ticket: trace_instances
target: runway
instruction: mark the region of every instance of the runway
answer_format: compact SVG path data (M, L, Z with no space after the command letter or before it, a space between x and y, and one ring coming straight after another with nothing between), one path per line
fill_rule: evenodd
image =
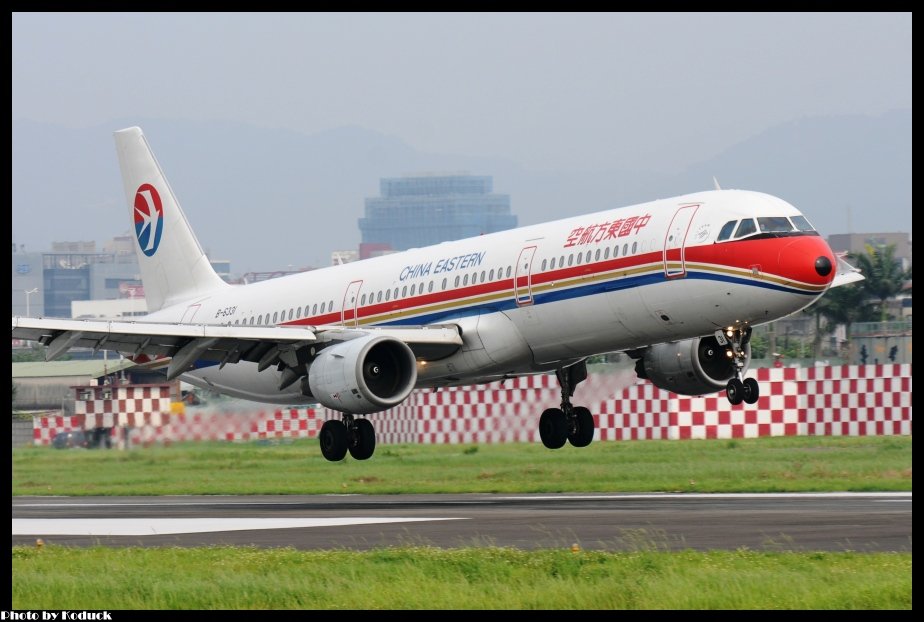
M34 544L37 538L56 545L159 546L248 545L305 549L366 549L385 546L424 545L447 547L496 545L529 549L579 546L594 550L681 549L737 549L743 547L757 550L912 551L912 494L904 493L664 494L553 494L238 496L119 497L14 497L12 501L12 544Z

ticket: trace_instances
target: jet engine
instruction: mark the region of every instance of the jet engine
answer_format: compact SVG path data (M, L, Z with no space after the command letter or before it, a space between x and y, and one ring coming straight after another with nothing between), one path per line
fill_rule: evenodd
M311 394L318 402L331 409L352 414L369 414L395 406L407 398L415 386L417 375L416 358L409 346L400 340L383 336L369 335L333 345L321 350L309 367L307 379Z
M681 341L654 345L646 349L636 365L636 370L640 378L646 378L659 388L686 395L700 395L725 389L729 380L735 377L734 354L730 345L720 345L714 335ZM742 375L750 364L751 352L749 342L742 346L743 362Z

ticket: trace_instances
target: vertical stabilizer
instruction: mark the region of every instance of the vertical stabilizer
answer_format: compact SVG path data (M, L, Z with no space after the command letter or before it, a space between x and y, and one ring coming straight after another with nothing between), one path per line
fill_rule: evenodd
M133 229L136 239L136 248L149 312L224 288L228 286L214 271L193 232L140 128L132 127L115 132L116 146Z

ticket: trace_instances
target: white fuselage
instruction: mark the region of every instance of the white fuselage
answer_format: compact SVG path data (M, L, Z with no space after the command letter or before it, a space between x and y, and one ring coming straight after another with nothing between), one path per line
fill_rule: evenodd
M832 281L811 270L816 257L831 250L813 231L785 236L716 240L726 222L747 218L799 216L799 212L785 201L760 193L740 191L711 191L621 208L403 252L223 290L157 311L145 319L162 322L241 325L338 325L352 326L454 324L460 328L465 346L454 355L419 366L417 387L460 385L550 370L598 353L626 350L710 334L724 326L765 323L790 314L812 303ZM202 367L182 375L185 381L249 399L290 403L309 401L296 386L279 392L279 373L271 368L258 373L254 363L242 362L234 365Z

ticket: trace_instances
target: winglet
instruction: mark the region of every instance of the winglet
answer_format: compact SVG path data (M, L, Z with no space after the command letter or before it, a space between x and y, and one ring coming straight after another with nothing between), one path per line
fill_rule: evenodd
M837 271L835 277L832 282L830 287L837 287L860 281L865 279L860 270L852 266L844 259L845 253L836 253L837 263Z

